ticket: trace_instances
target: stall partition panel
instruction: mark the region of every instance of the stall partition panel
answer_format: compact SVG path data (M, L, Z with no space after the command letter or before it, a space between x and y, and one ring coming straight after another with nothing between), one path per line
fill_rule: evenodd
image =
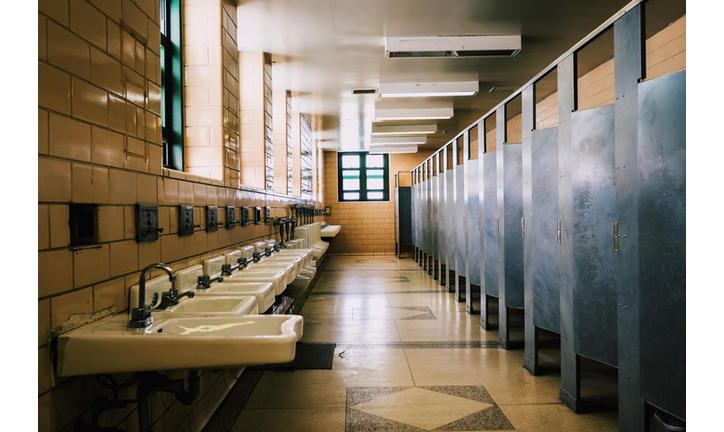
M557 241L557 221L559 216L558 187L558 127L532 131L532 146L531 150L533 163L531 167L532 199L532 215L526 223L530 228L526 233L526 237L530 236L531 252L531 264L528 269L532 282L532 289L534 326L560 334L560 258Z
M686 70L639 84L638 178L639 186L639 255L641 386L641 394L644 400L682 419L686 419Z
M611 365L617 366L617 303L615 255L613 248L614 223L616 219L614 105L600 107L572 113L572 163L571 168L573 233L572 237L573 261L574 349L577 354Z

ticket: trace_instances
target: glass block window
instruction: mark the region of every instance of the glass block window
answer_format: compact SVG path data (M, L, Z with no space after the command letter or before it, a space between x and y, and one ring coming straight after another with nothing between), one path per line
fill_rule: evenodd
M366 152L355 152L353 153L338 153L338 198L339 202L362 201L389 201L389 159L387 154L370 154Z

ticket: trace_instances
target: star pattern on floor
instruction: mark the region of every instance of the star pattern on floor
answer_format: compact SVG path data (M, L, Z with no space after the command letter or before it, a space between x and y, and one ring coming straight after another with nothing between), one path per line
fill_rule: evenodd
M483 386L439 386L435 387L351 387L347 389L346 432L374 431L469 431L492 430L514 430L513 426L488 393Z

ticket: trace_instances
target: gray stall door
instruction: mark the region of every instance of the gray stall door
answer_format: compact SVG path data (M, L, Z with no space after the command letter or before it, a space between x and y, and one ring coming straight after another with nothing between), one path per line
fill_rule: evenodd
M499 233L497 206L497 189L496 152L490 152L483 155L484 184L483 197L484 219L484 240L483 244L484 266L484 275L482 275L485 287L485 294L490 296L499 297L498 277L498 231Z
M615 256L613 249L613 223L616 219L614 105L606 106L572 113L572 140L571 169L573 220L572 234L574 290L573 294L575 335L574 348L576 353L611 365L617 365L617 302Z
M481 285L480 264L482 258L481 254L480 215L479 189L478 185L479 179L479 160L476 159L467 161L466 189L468 198L467 203L468 216L467 221L468 232L467 241L467 270L466 274L469 279L469 283L479 286Z
M456 271L457 245L456 218L456 207L455 170L448 170L445 172L446 184L446 194L445 227L447 242L447 269L450 271ZM455 281L448 280L448 286L454 289Z
M645 400L681 418L686 419L686 70L639 84L639 263L641 362L641 394Z
M467 276L466 272L467 234L466 230L467 220L467 198L465 195L466 165L457 165L454 170L456 179L455 189L456 197L456 219L457 257L456 268L458 277L463 277ZM461 289L464 291L464 287Z
M530 236L531 252L528 276L532 278L533 320L535 326L560 334L560 256L557 240L557 222L559 215L558 188L558 128L532 131L531 146L532 159L531 170L532 196L531 200L532 212L530 220L525 223L531 228L526 231L526 237Z

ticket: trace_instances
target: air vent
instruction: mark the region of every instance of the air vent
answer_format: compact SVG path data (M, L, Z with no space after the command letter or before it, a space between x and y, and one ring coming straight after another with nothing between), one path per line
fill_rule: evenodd
M511 36L447 36L421 37L387 38L385 54L386 58L470 58L493 57L513 57L521 50L521 35Z
M492 87L489 91L489 93L500 92L513 92L519 89L521 87L517 86L494 86L496 87Z
M362 88L360 89L353 89L352 92L353 95L375 94L376 94L378 89L374 88Z

